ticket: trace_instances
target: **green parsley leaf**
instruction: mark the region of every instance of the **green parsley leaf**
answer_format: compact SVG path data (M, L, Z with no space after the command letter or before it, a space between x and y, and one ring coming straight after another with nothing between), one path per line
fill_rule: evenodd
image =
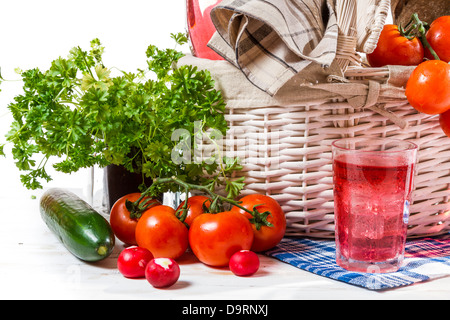
M71 50L66 58L60 57L52 61L49 69L44 71L36 68L19 72L23 82L23 90L8 106L14 120L6 137L7 141L13 144L12 154L18 168L25 172L21 176L22 183L29 189L42 188L42 181L51 181L45 169L49 159L57 159L53 165L56 170L67 173L95 165L105 166L110 164L121 165L131 172L139 172L144 177L161 178L176 176L189 182L202 182L212 190L219 185L224 185L229 197L235 197L243 187L243 179L230 179L234 171L241 169L236 159L222 159L218 153L206 160L196 162L191 149L196 147L195 139L204 134L213 143L214 136L205 132L215 132L225 135L228 127L225 117L225 103L220 91L215 89L215 84L209 72L192 66L177 66L176 62L184 55L175 49L162 49L150 44L146 50L147 70L138 69L135 73L124 71L119 76L111 77L111 67L104 66L102 58L104 48L98 38L90 42L90 50L83 50L78 46ZM178 45L186 44L187 34L179 33L170 35ZM183 141L175 141L172 134L182 130ZM188 156L182 162L173 160L173 155L184 155L186 151ZM159 192L174 190L174 186L158 187ZM0 145L0 155L4 154L2 145Z

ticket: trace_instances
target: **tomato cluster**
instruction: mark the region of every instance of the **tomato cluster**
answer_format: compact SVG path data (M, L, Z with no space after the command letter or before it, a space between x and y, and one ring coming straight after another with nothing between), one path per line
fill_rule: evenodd
M204 264L215 267L222 267L229 266L233 273L240 276L253 274L259 268L259 261L255 252L261 252L270 249L279 243L285 234L286 226L286 221L284 213L278 202L269 196L257 194L245 196L227 211L215 212L210 212L211 199L205 196L193 196L187 199L187 205L184 201L176 210L171 207L154 202L138 218L128 214L124 199L135 200L140 198L137 194L130 194L118 200L111 210L111 226L118 238L128 245L133 245L121 253L118 262L119 270L125 277L140 277L147 276L150 272L145 273L146 267L152 259L170 259L175 261L183 255L188 248ZM153 266L153 275L162 268Z
M448 63L450 60L450 16L442 16L433 21L429 27L423 22L419 20L417 15L414 14L410 23L414 24L406 30L400 26L393 24L386 24L381 31L376 47L373 52L367 55L367 60L372 67L380 67L388 65L418 65L426 58L429 60L441 60ZM430 49L434 51L433 55Z
M445 134L450 137L450 20L450 16L442 16L433 21L429 26L419 20L417 15L413 15L411 22L407 32L399 26L390 24L384 26L375 49L372 53L367 55L367 60L372 67L379 67L387 65L418 65L411 74L406 85L405 94L411 106L420 112L432 115L439 115L439 123ZM418 36L411 36L409 32L417 30Z
M432 115L439 114L439 122L442 129L445 134L450 137L450 39L450 16L442 16L432 22L426 34L426 41L435 52L436 58L426 46L425 53L426 58L430 59L419 64L412 73L407 83L405 93L410 104L417 110L424 113ZM441 60L433 60L438 57Z

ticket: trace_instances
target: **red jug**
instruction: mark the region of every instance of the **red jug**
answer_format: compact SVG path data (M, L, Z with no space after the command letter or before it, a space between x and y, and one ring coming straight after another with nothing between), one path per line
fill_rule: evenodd
M192 54L197 57L213 60L223 60L223 58L207 46L207 44L215 32L215 28L211 20L210 13L213 7L218 4L222 0L186 0L187 17L188 29L191 46Z

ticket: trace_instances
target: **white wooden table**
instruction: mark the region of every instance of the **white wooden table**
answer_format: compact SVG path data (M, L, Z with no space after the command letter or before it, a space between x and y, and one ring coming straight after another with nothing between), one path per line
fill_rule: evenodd
M8 185L5 180L1 185L0 192L1 222L0 227L0 299L112 299L211 300L267 300L328 299L450 299L450 277L381 292L372 291L323 277L296 268L260 254L261 267L258 272L250 277L237 277L226 268L212 268L202 264L189 252L179 259L181 274L178 282L170 288L162 289L155 289L144 279L126 279L117 271L116 262L119 253L124 248L122 243L118 240L111 256L105 260L95 263L86 263L72 256L49 230L41 219L39 211L39 196L43 191L34 192L26 191L13 181ZM31 195L35 195L37 199L32 199ZM1 166L3 173L6 166Z

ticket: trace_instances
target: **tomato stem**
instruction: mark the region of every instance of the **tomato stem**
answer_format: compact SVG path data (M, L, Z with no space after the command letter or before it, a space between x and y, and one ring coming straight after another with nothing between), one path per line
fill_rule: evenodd
M424 22L420 20L417 13L413 13L410 20L406 25L404 29L400 24L398 27L401 34L403 36L410 40L411 40L415 37L419 38L423 45L425 47L429 50L435 60L441 60L426 38L426 35L428 27L428 23ZM406 31L405 28L408 28Z
M208 187L200 185L191 184L183 181L174 176L170 178L158 178L154 179L152 186L143 193L146 193L154 186L158 184L170 183L174 183L178 185L184 189L186 194L186 199L188 194L192 190L197 190L202 191L208 194L212 198L210 209L212 213L216 213L220 211L223 211L223 207L222 202L227 202L233 205L236 205L241 208L251 213L250 211L240 206L238 201L233 200L220 195L211 191ZM185 206L187 207L187 202L185 202Z
M211 204L209 209L212 214L224 211L223 203L228 203L241 209L248 213L253 217L249 221L253 223L258 230L263 226L274 226L269 222L267 221L267 217L271 213L268 211L260 213L256 208L264 204L254 205L253 211L246 208L241 205L241 202L222 196L214 192L209 188L205 186L192 184L183 181L174 176L169 178L158 178L154 179L152 185L142 193L141 197L137 200L135 204L145 197L151 195L157 185L169 183L175 183L183 189L186 195L186 199L183 206L176 214L183 223L187 215L188 207L187 201L189 192L192 190L198 190L208 194L211 199Z
M260 213L257 209L257 207L265 204L259 204L254 206L254 211L252 214L253 218L249 220L251 221L250 222L254 224L256 229L259 230L262 226L266 226L273 227L273 224L268 221L267 220L267 216L271 214L269 211L264 211L266 212Z
M189 210L188 205L187 196L189 192L189 189L186 187L185 186L186 201L184 201L184 203L183 207L177 210L175 214L180 221L184 223L187 228L189 228L189 225L185 222L186 216L187 218L188 208Z
M412 14L412 19L416 22L417 26L420 36L420 38L423 44L430 52L436 61L441 59L439 57L426 38L426 36L428 24L420 20L417 13Z
M144 194L141 194L141 195L137 200L133 202L127 199L125 202L126 209L128 210L130 214L130 218L135 219L139 219L146 210L153 205L154 205L154 200L150 198L146 198Z
M412 18L407 24L405 27L404 27L399 24L398 27L399 30L401 35L409 40L415 39L416 35L411 33L416 29L416 26L410 24L414 21L413 20ZM408 28L406 31L405 28Z

